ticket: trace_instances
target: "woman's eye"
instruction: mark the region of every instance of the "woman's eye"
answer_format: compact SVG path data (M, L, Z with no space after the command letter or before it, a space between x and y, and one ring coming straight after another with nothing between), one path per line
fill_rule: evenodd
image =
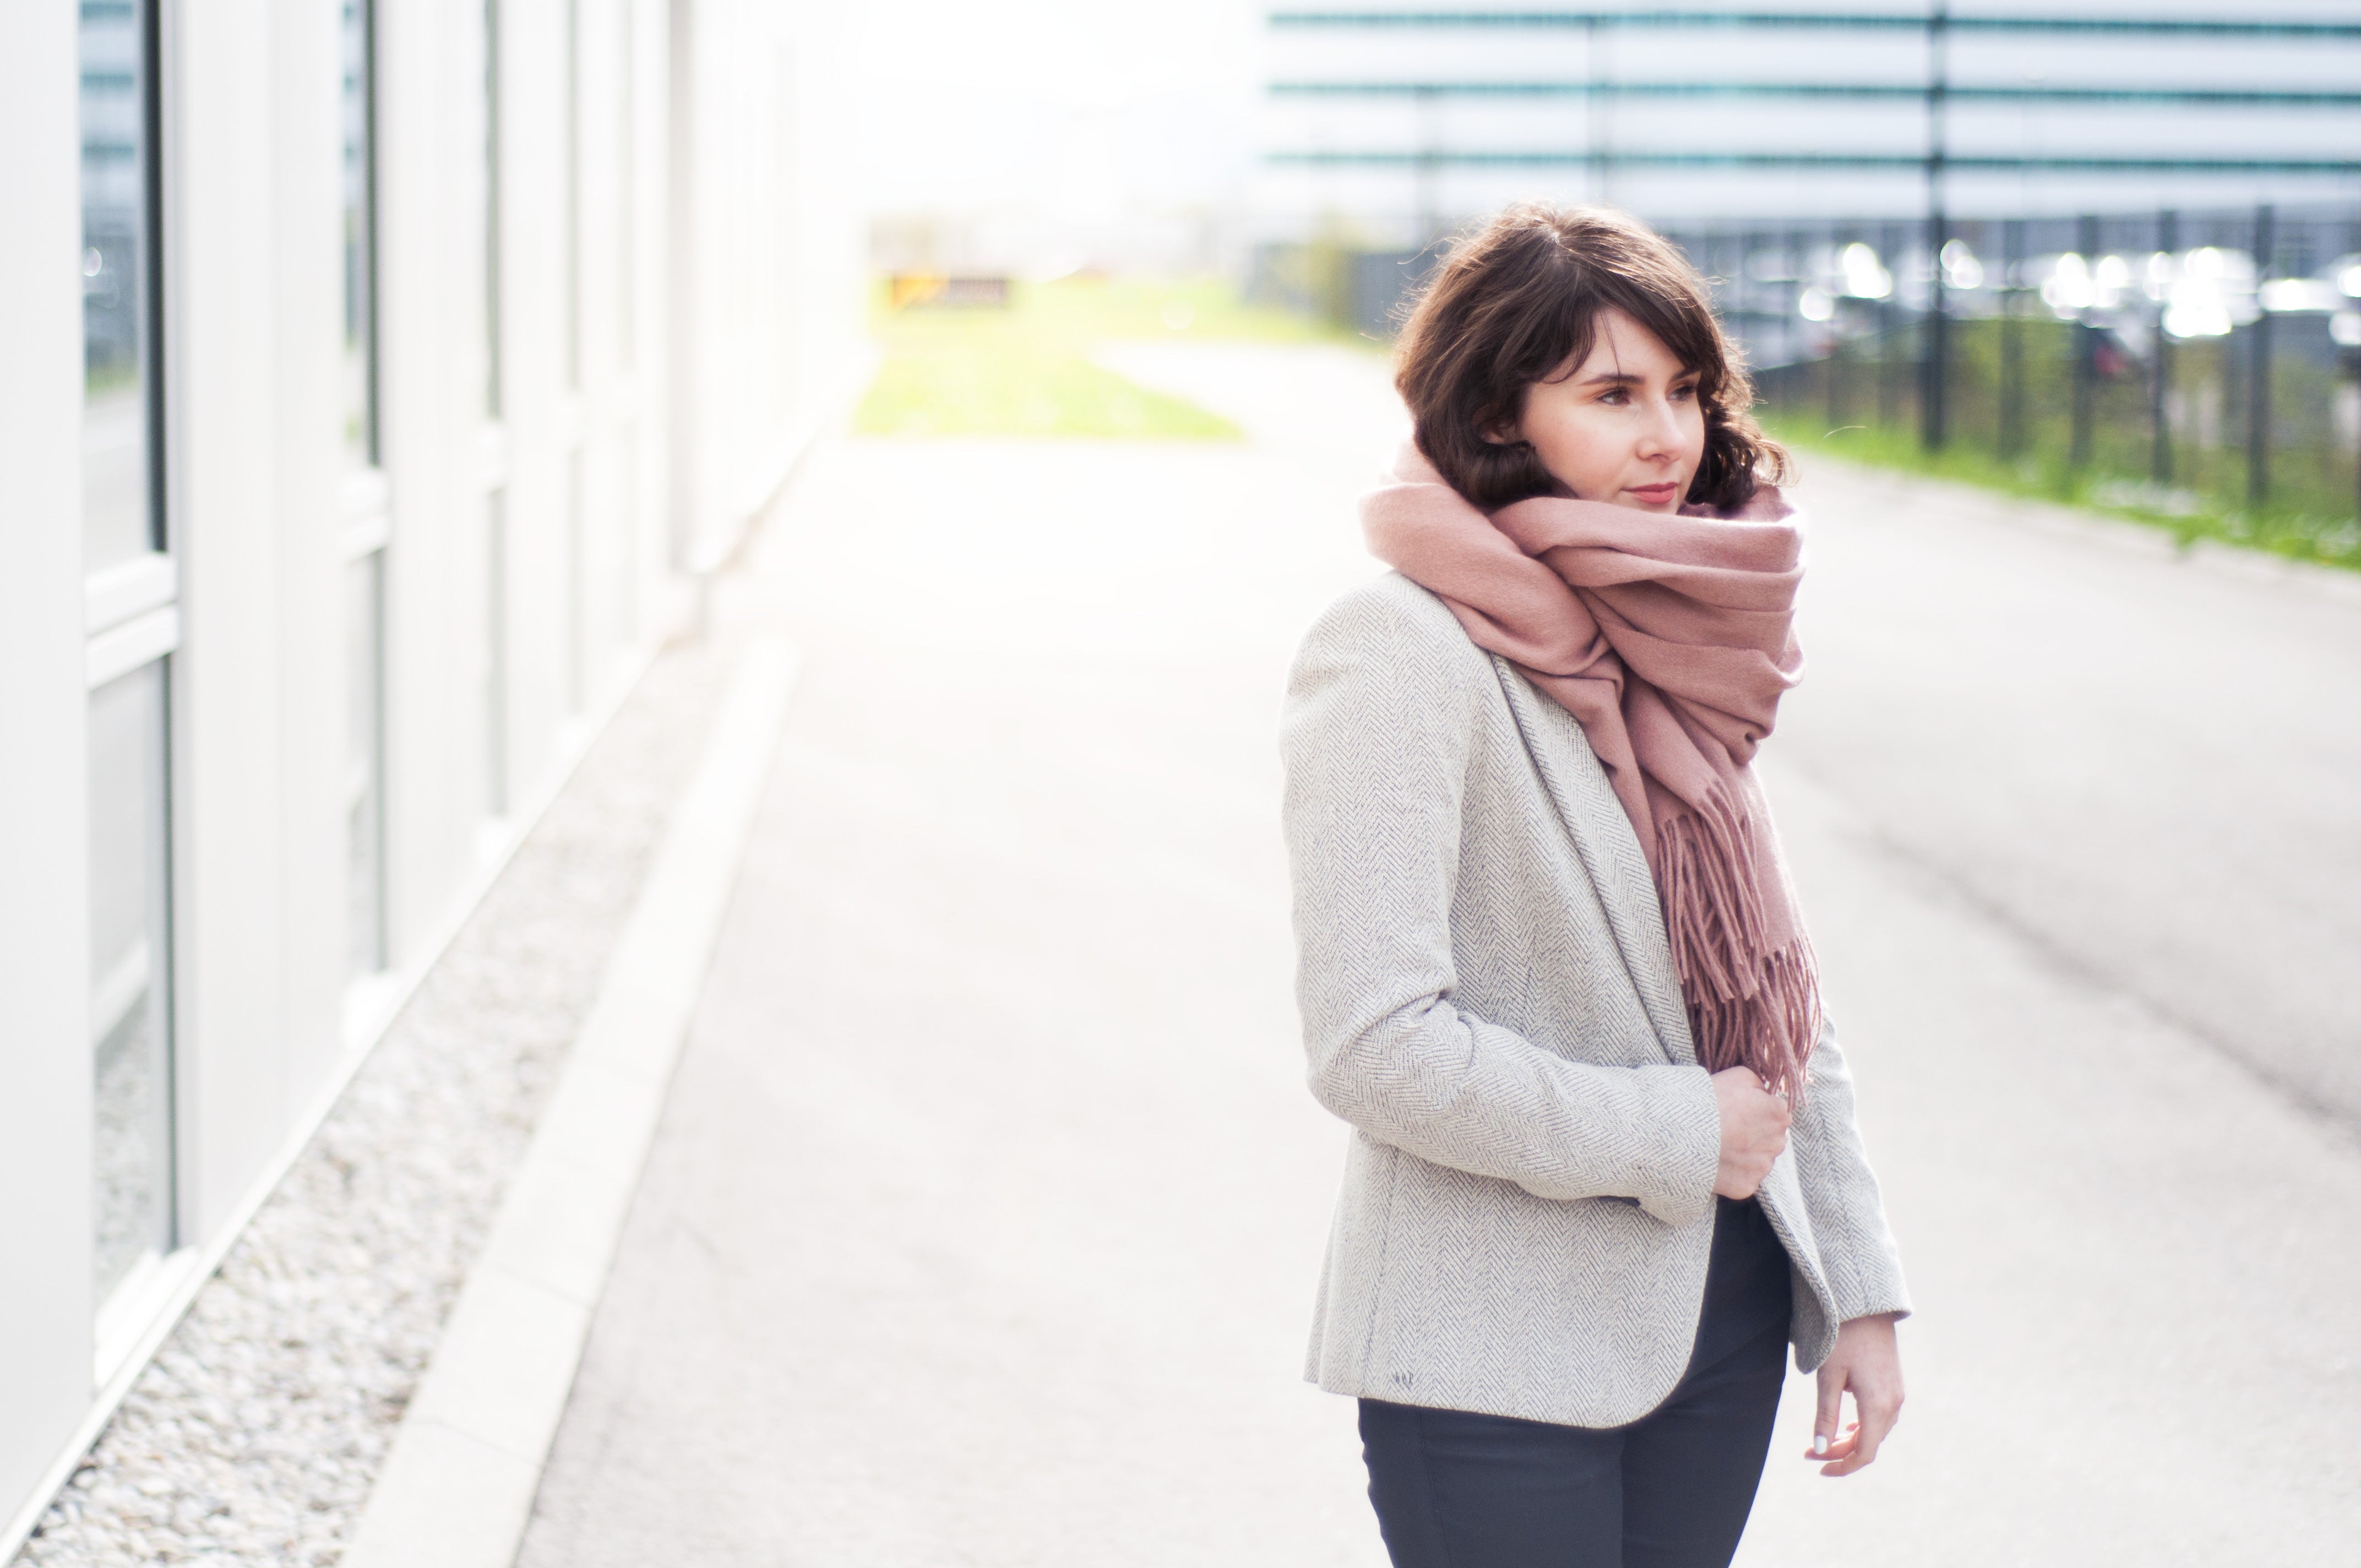
M1620 406L1630 401L1628 391L1620 388L1612 388L1603 392L1599 400L1602 403L1611 406Z
M1676 386L1671 389L1671 396L1677 400L1696 397L1698 384L1693 382Z

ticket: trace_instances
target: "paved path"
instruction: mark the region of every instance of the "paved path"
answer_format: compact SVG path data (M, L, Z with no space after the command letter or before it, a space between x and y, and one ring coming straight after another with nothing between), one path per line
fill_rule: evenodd
M1813 668L1788 717L1788 759L1866 811L1901 848L2092 981L2139 998L2301 1100L2361 1128L2361 573L2316 576L2331 591L2181 563L2153 532L2121 524L2122 548L2094 544L2095 531L2043 526L2052 510L2006 507L1973 491L1824 465L1809 488L1816 529L1804 616Z
M799 640L809 662L736 904L521 1561L530 1568L616 1564L1378 1565L1346 1405L1298 1384L1301 1343L1343 1137L1300 1088L1271 735L1278 687L1295 637L1322 603L1364 574L1348 508L1396 420L1374 365L1345 353L1237 349L1132 351L1123 367L1232 412L1255 438L1241 447L850 442L820 455L760 562L760 611ZM2290 1097L2351 1064L2355 1004L2246 957L2361 867L2334 803L2354 729L2342 713L2290 723L2290 660L2326 696L2361 642L2361 608L2149 562L1832 470L1815 477L1814 678L1784 732L1772 784L1863 1085L1864 1115L1923 1311L1905 1331L1914 1401L1889 1458L1860 1480L1828 1484L1789 1457L1809 1419L1799 1381L1743 1563L2266 1563L2338 1561L2360 1527L2361 1155L2349 1133ZM2166 665L2033 657L2070 623ZM2187 670L2186 701L2158 703L2151 685ZM2259 806L2247 779L2283 773L2287 786ZM1959 675L1979 655L1998 691ZM2271 687L2226 710L2211 694Z

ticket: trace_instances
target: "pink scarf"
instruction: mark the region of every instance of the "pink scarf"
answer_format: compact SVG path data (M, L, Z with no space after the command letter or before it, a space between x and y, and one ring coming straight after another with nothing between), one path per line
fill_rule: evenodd
M1459 495L1414 448L1406 448L1390 482L1363 499L1361 515L1373 554L1444 599L1477 645L1508 658L1576 718L1637 832L1659 891L1699 1060L1711 1071L1742 1064L1800 1099L1806 1062L1821 1025L1816 967L1764 800L1749 765L1759 742L1772 732L1778 698L1800 679L1801 655L1790 628L1802 546L1793 510L1769 485L1730 517L1690 506L1675 517L1599 502L1546 497L1521 500L1488 517Z

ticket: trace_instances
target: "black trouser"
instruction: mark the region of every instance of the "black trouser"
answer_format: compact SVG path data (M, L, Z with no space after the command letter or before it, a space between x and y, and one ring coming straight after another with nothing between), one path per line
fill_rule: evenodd
M1395 1568L1727 1568L1740 1540L1760 1480L1784 1376L1791 1303L1787 1256L1756 1202L1718 1200L1712 1253L1696 1346L1682 1381L1656 1409L1627 1427L1593 1429L1361 1399L1360 1422L1373 1503Z

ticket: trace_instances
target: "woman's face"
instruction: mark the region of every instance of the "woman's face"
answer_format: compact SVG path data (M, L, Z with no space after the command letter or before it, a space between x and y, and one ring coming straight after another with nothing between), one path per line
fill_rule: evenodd
M1592 347L1581 364L1527 389L1515 436L1533 445L1547 471L1576 497L1670 514L1678 511L1705 451L1705 424L1697 392L1698 373L1681 363L1653 333L1620 310L1609 308L1596 317Z

